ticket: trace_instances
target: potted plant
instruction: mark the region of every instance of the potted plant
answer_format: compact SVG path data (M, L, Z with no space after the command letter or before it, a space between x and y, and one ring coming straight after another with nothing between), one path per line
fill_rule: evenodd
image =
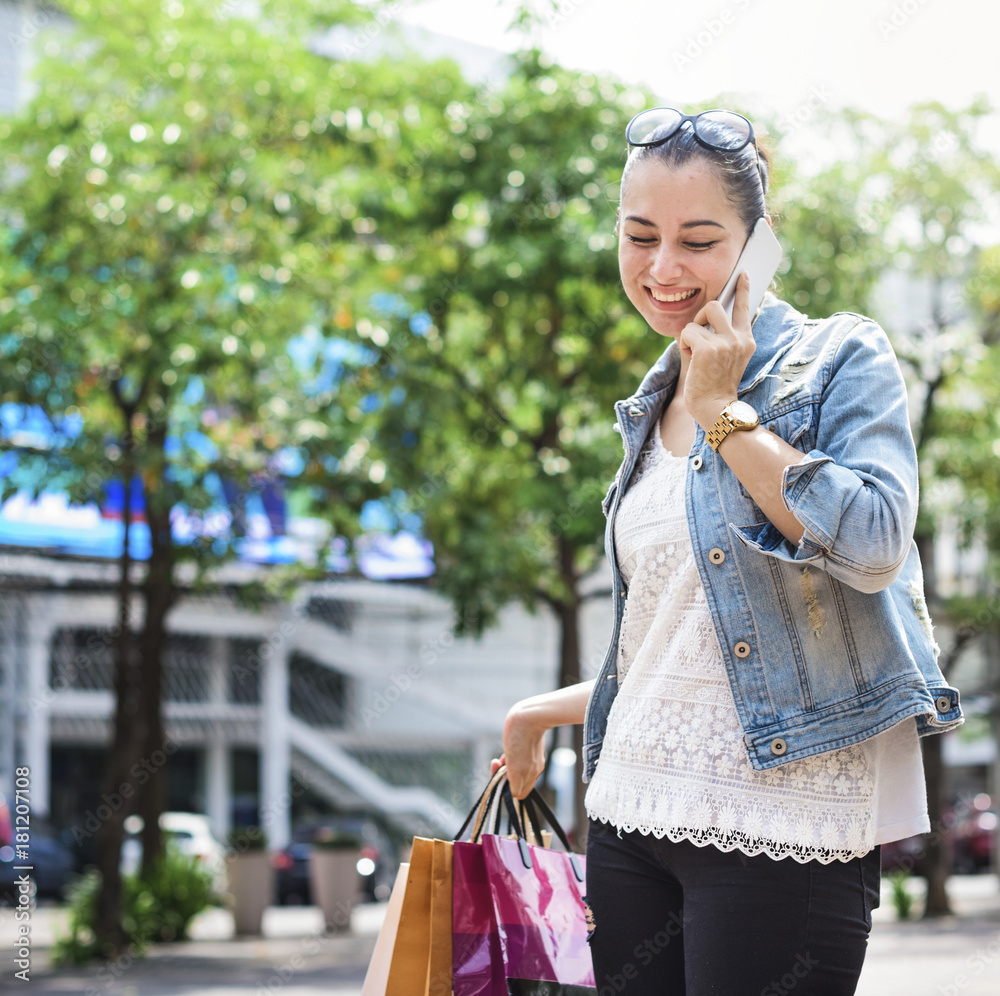
M314 837L310 860L310 879L313 901L323 912L326 928L330 931L345 931L350 928L351 912L359 893L360 881L357 865L361 852L362 840L354 834L341 832L328 828L321 828Z
M259 826L238 827L229 832L227 839L226 867L231 910L234 915L236 934L260 934L264 910L271 904L275 885L275 874L267 848L266 834Z

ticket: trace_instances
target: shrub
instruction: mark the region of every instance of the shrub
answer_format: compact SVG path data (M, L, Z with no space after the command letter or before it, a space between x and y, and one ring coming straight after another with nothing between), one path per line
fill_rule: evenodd
M314 846L321 849L340 850L357 850L361 848L363 843L362 839L359 835L346 831L342 831L324 827L318 830L313 839Z
M131 876L127 881L128 899L124 906L123 925L126 932L150 941L171 941L185 939L188 924L198 913L212 905L220 905L222 900L213 890L213 874L194 856L184 855L169 845L164 854L155 863L151 876L146 880Z
M909 871L904 869L895 869L888 874L891 887L891 899L898 919L903 920L909 919L912 913L913 903L913 898L908 889L907 884L910 877Z
M227 845L230 853L240 854L250 851L257 851L266 849L268 842L266 832L258 826L250 825L233 828L227 833Z
M101 952L94 929L96 922L96 906L102 878L96 869L91 869L67 887L66 894L69 916L69 935L57 938L52 951L52 960L55 965L84 963L100 956Z
M122 928L131 941L130 950L136 956L144 953L150 942L184 940L189 925L194 916L211 905L221 905L222 899L213 891L213 874L195 857L182 854L176 848L168 846L164 854L156 861L151 875L146 879L134 874L123 877ZM52 955L54 964L80 964L105 955L96 935L97 901L101 886L101 878L97 869L91 869L68 889L69 935L56 940Z

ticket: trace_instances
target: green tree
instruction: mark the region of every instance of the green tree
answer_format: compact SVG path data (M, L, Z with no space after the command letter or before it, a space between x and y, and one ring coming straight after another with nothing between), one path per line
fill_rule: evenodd
M979 99L966 108L951 111L936 103L913 106L902 121L892 123L852 111L830 114L825 124L840 157L810 176L801 175L781 192L783 237L794 247L782 285L787 299L815 315L842 309L874 314L892 338L910 389L913 431L921 467L921 505L915 538L924 564L927 596L934 617L950 619L952 632L942 649L940 663L946 677L965 648L996 623L967 605L945 604L936 589L934 534L944 512L959 513L962 532L975 535L995 549L992 439L988 412L997 406L996 381L985 374L997 344L996 250L985 251L980 240L1000 186L995 162L979 143L980 127L994 112ZM943 837L946 788L939 736L922 740L932 830L925 841L928 891L925 916L950 912L945 886L949 865Z
M534 51L520 55L508 78L473 93L454 94L447 107L449 140L440 153L402 160L396 178L416 174L437 193L436 226L416 241L388 237L401 275L396 295L364 315L358 329L378 351L377 368L401 400L374 413L376 448L388 467L388 481L407 496L396 508L401 518L416 511L435 550L435 584L455 605L455 632L480 635L510 601L550 608L560 626L558 685L580 681L580 614L586 578L602 558L604 521L599 507L621 455L621 439L614 431L613 402L628 395L663 347L632 311L620 288L613 230L625 122L646 97L608 81L558 68Z
M76 32L46 39L37 95L19 114L0 123L6 170L0 203L7 230L0 258L0 397L44 409L57 433L56 445L42 453L22 452L17 472L3 480L3 490L64 486L76 501L95 500L112 480L125 485L125 524L120 566L113 742L107 754L105 790L119 795L135 762L162 748L161 663L167 615L179 595L178 563L192 559L202 573L232 552L231 535L178 545L170 523L177 510L198 518L218 499L210 485L221 477L244 489L261 479L293 476L298 510L323 514L337 533L351 538L361 502L382 492L381 473L358 426L369 389L356 374L362 353L338 340L364 279L357 270L367 259L368 223L359 209L381 169L382 139L403 135L419 145L435 127L434 116L367 110L370 101L395 107L401 90L418 92L439 81L440 73L414 64L393 65L377 72L320 58L306 48L300 27L315 20L309 6L263 5L260 23L250 23L215 3L78 2L72 6ZM125 806L98 833L103 888L98 911L99 933L110 949L121 946L119 862ZM151 547L139 585L144 617L130 621L134 553L130 495L141 487ZM148 868L161 850L157 819L165 800L162 768L138 794Z

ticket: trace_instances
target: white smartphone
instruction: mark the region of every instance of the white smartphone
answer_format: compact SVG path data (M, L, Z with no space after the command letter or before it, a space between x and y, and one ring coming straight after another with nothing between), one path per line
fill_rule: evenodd
M718 298L731 322L735 301L736 287L740 274L745 271L749 273L750 279L749 298L750 316L755 314L779 265L782 255L782 248L765 218L759 218L747 240L735 267L730 277Z

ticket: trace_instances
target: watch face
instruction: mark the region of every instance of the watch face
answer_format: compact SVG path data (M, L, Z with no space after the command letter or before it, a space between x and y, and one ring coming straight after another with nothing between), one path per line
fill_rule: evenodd
M754 426L758 424L759 420L758 414L754 408L745 402L737 400L731 403L728 407L728 412L737 424L742 424L750 426Z

